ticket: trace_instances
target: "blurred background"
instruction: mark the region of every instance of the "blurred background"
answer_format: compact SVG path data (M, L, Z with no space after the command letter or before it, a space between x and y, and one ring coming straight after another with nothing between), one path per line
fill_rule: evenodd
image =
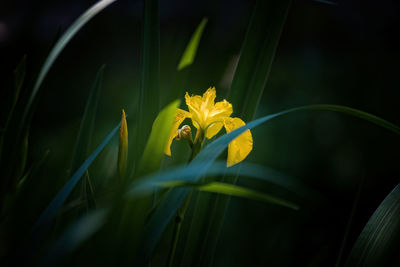
M263 265L267 261L272 266L329 266L336 260L357 191L362 188L344 252L345 257L370 216L384 198L400 181L399 147L400 141L393 133L367 122L337 113L317 111L293 113L253 129L254 149L246 161L263 164L298 180L319 195L318 201L300 200L300 211L292 211L266 204L242 199L232 199L218 245L215 266ZM294 0L288 14L271 72L256 117L297 106L311 104L338 104L361 109L400 126L400 99L398 65L400 58L398 32L400 25L400 5L398 1L335 1L334 5L312 0ZM31 129L28 165L42 157L46 149L50 152L40 184L59 188L66 181L80 121L95 74L103 63L106 67L95 130L96 134L92 146L96 147L119 120L122 107L131 115L135 112L140 81L141 1L118 0L88 23L73 39L56 61L43 84ZM167 92L173 83L178 62L191 35L203 17L209 18L195 61L185 82L185 90L192 94L202 94L210 85L217 88L217 100L222 100L227 94L254 3L246 0L194 1L160 0L161 44L161 87ZM27 55L28 71L24 94L28 94L43 62L60 31L64 31L80 14L96 1L79 0L61 1L15 1L0 1L0 48L1 106L2 116L8 105L7 98L12 94L12 72L23 56ZM118 142L113 138L113 143L107 147L95 164L98 173L114 171ZM259 190L283 195L287 193L260 183ZM182 152L185 157L189 149L178 143L173 148ZM178 158L165 160L166 165L177 164L185 161ZM39 198L46 204L51 197L44 193ZM128 125L134 128L134 121L128 119ZM98 178L98 187L105 182ZM167 104L166 93L164 97L163 105Z

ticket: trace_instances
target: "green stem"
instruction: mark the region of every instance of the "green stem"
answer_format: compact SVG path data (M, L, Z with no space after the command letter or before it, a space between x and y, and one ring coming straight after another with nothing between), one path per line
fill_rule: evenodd
M168 259L168 265L166 266L170 267L173 266L173 263L177 245L179 238L181 228L184 217L189 204L192 193L192 191L190 191L183 204L176 214L174 228L173 233L173 237L169 254Z
M191 190L186 198L184 202L177 212L175 217L175 221L172 240L171 245L170 251L168 256L167 265L169 267L173 266L174 258L179 237L183 220L191 198L192 190ZM205 140L203 131L199 129L196 134L196 137L194 143L191 147L192 148L192 152L188 162L189 164L201 150L204 144L204 140Z

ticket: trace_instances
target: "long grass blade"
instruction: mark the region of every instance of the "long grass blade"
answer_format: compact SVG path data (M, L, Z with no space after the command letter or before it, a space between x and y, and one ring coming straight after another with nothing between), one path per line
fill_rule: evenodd
M50 69L53 64L62 51L68 43L75 35L87 22L104 9L111 4L117 0L101 0L95 4L91 7L74 22L66 31L57 42L46 59L41 69L37 79L35 83L31 94L26 106L21 123L21 128L25 125L28 114L40 87L43 81Z
M38 241L40 241L47 229L51 221L57 213L65 201L81 178L84 174L87 169L103 149L113 136L119 129L120 123L119 123L95 150L78 169L71 177L59 192L49 204L43 212L37 221L32 231L31 238L34 237Z
M253 12L242 47L237 67L233 78L228 97L232 103L234 108L234 113L245 121L249 121L253 119L264 90L266 86L279 42L281 33L285 24L286 18L291 5L291 0L269 1L257 0ZM222 230L222 222L229 204L230 196L217 196L217 199L222 201L212 201L211 206L213 223L217 223ZM188 242L202 242L208 244L207 248L216 246L212 242L201 237L201 241L196 239ZM204 198L210 198L210 195L197 195L198 198L202 198L201 202L208 201ZM222 180L227 179L224 174ZM237 178L237 173L232 175ZM196 204L195 210L199 210ZM191 255L185 255L186 258Z
M137 134L138 138L136 144L136 150L135 159L139 159L142 152L145 146L147 138L151 131L152 123L156 117L160 109L160 102L159 95L160 85L159 81L160 77L160 36L159 13L159 0L144 0L143 13L142 49L141 62L141 78L138 119L139 125L137 129L138 133Z
M400 243L400 183L394 189L382 202L370 218L357 240L349 256L346 266L399 266L400 262L398 255L398 246Z
M197 51L202 35L203 32L208 20L207 18L203 18L199 25L198 25L189 42L182 56L179 64L177 68L178 72L179 71L192 64L194 61Z
M226 183L218 182L211 182L203 184L198 184L188 183L180 181L170 181L168 182L160 183L159 186L168 188L185 187L190 187L200 191L220 194L238 197L246 198L259 201L264 201L270 203L297 210L300 208L297 205L289 201L283 200L265 193L260 192L240 186Z
M215 161L212 166L205 171L204 175L211 176L217 176L223 174L231 175L235 174L239 174L239 178L242 182L247 179L254 179L270 183L285 189L302 197L306 198L311 196L314 200L322 197L309 189L292 178L272 169L257 164L242 162L241 164L228 168L226 166L226 162L222 161ZM202 164L188 165L190 166L184 165L164 171L161 173L155 173L142 177L139 181L132 184L129 188L128 195L133 197L152 192L152 189L162 183L174 182L179 183L188 183L188 181L198 169L202 168ZM197 182L191 182L195 184Z
M257 0L250 23L248 27L239 60L231 86L228 98L235 109L234 113L245 121L249 121L253 119L268 78L276 50L291 2L291 0L269 1Z
M103 209L99 209L91 212L83 216L70 225L54 243L49 249L46 254L48 256L42 266L56 266L59 261L66 255L70 254L74 251L87 240L103 226L105 222L107 214L107 210Z
M206 25L208 20L208 19L204 17L193 33L184 51L177 67L177 73L173 83L169 90L168 89L167 102L168 103L179 97L183 94L183 90L186 79L189 73L190 67L193 63L195 59L200 42Z
M10 102L12 103L9 111L4 125L3 130L0 134L0 161L1 163L2 151L5 136L7 132L9 125L13 115L16 104L19 98L20 92L25 79L26 69L26 55L24 55L14 71L14 89L13 100Z
M91 89L89 97L87 101L84 113L81 122L78 134L76 141L74 154L70 170L71 173L75 172L88 156L90 148L92 138L99 99L100 98L102 78L103 76L105 66L103 65L99 70L96 75L96 77Z

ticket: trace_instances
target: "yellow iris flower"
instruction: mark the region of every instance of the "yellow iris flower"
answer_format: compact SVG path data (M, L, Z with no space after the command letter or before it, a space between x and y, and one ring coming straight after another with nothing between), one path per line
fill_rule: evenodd
M210 139L214 136L224 127L227 133L228 133L246 124L245 122L239 118L234 118L230 117L233 111L231 104L225 100L215 103L216 91L214 87L208 89L202 96L196 95L190 96L186 91L185 99L189 112L178 108L177 110L173 125L165 151L165 152L169 157L171 154L170 146L175 138L179 139L179 126L186 118L190 118L194 126L197 130L194 144L204 141L204 137ZM247 130L231 142L228 146L228 151L227 166L229 167L244 160L251 151L253 146L253 140L250 130Z

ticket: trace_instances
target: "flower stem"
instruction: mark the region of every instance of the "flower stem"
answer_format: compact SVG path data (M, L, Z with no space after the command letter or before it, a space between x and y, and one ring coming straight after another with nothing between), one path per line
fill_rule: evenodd
M169 267L173 266L174 258L179 237L183 220L191 198L192 190L190 190L187 196L182 205L178 210L175 217L175 222L173 231L173 235L171 243L170 251L168 255L167 266ZM201 150L203 146L205 138L204 137L204 132L200 129L198 129L196 135L195 142L191 145L192 151L191 155L188 161L189 164Z
M175 217L175 221L173 233L173 237L169 254L168 259L168 264L167 266L169 267L173 266L173 263L176 249L179 238L181 228L184 217L189 204L192 193L192 189L186 198L184 202L178 211Z

